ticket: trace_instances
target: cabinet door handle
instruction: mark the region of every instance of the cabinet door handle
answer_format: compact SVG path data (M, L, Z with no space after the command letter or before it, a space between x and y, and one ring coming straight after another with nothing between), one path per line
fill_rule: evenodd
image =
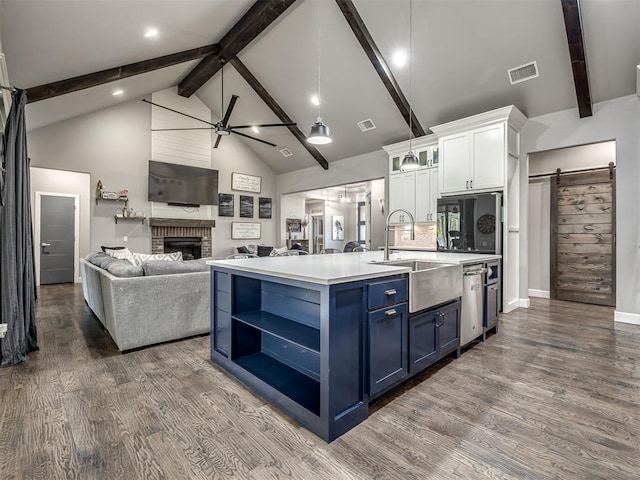
M386 290L385 293L386 296L391 296L396 294L398 292L394 289L388 289L390 290Z
M46 247L50 247L52 245L48 243L43 243L45 242L41 243L41 247L46 248Z
M466 184L466 189L469 189L469 182L467 179Z
M392 310L389 310L385 312L385 316L392 316L396 314L396 310L394 309L390 309Z
M473 180L470 180L469 184L470 182L470 187L472 190L473 186Z

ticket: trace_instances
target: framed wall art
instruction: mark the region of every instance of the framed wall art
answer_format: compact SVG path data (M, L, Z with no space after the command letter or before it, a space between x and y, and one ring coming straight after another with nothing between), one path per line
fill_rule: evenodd
M333 215L332 218L332 240L344 240L344 216L340 215Z
M219 193L218 208L218 215L221 217L234 217L234 194L229 194Z
M259 218L264 219L272 219L272 199L265 197L259 197Z
M240 218L254 218L254 197L250 196L240 195Z
M261 239L261 223L257 222L232 222L232 234L231 238L235 240L254 239Z
M232 172L231 186L232 190L243 191L255 193L261 193L261 177L242 173Z

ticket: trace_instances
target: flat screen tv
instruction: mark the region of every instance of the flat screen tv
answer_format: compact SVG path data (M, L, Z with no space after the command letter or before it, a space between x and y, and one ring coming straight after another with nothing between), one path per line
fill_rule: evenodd
M192 206L207 205L218 205L218 170L161 162L150 160L149 165L148 188L148 201L163 202L172 205Z

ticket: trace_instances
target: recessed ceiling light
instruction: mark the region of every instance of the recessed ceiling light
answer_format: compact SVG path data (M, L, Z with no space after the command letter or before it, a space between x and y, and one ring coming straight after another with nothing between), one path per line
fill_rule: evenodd
M158 31L158 30L154 28L150 28L145 32L144 36L147 38L152 38L157 36L159 32Z
M394 64L398 67L405 67L408 61L408 56L405 50L397 50L392 56L392 60Z
M112 92L113 97L114 96L118 96L123 94L124 93L123 90L119 89Z
M254 126L253 125L252 130L253 132L257 134L259 134L260 131L259 131L258 127Z
M311 99L311 103L316 106L319 106L320 104L320 100L318 96L316 95L312 95Z

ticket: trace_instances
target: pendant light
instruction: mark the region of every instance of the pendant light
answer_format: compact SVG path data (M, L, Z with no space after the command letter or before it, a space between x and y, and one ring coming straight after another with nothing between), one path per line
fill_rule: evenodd
M344 196L339 196L339 202L344 203L352 202L351 201L351 197L347 195L347 187L345 184L344 189Z
M321 38L320 15L320 0L317 0L317 11L318 33L318 56L317 60L318 64L318 94L317 92L318 100L318 116L316 121L311 128L306 142L317 145L327 144L332 142L330 135L330 129L323 121L320 114L320 105L321 101L320 90L320 74L321 70L320 66L321 52Z
M403 159L400 167L402 171L408 171L417 169L419 166L419 161L416 155L413 153L411 145L412 139L412 109L411 105L412 101L412 65L413 61L412 54L412 0L409 0L409 56L409 131L409 150Z

